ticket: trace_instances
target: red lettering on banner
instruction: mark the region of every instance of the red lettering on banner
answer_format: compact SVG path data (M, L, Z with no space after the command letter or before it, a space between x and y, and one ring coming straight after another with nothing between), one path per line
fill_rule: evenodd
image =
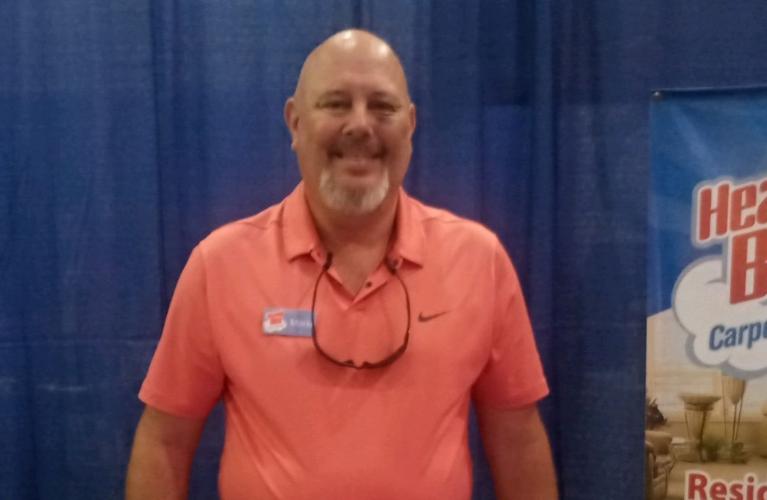
M767 176L760 179L747 181L737 184L728 179L699 184L694 195L693 239L695 244L701 246L716 242L723 242L728 250L724 255L730 260L726 263L731 305L767 296Z
M730 263L730 302L733 304L759 298L767 294L767 228L732 237Z
M756 218L758 224L767 224L767 196L762 199L758 206ZM767 180L760 182L759 193L767 193Z
M741 484L736 483L731 487L731 491L732 499L730 500L744 500L743 493L742 494L743 485Z
M727 486L724 482L720 481L716 481L712 483L710 488L711 500L727 500L726 495L727 497Z
M695 472L688 472L687 477L687 486L686 491L687 493L686 500L708 500L706 492L706 488L708 481L707 475Z
M725 183L718 186L716 193L716 202L714 202L714 189L710 186L706 186L699 190L698 195L698 241L704 242L713 237L720 237L726 234L728 230L727 226L729 207L729 193L730 185ZM715 226L712 233L712 218L715 219Z
M730 230L735 231L748 228L754 225L757 217L753 214L743 214L756 206L756 200L757 190L755 185L747 185L736 189L732 193L732 206L730 224Z
M704 244L712 240L722 240L733 233L752 228L757 225L767 225L767 177L753 181L748 181L741 184L734 184L729 180L721 180L714 184L698 185L695 196L695 217L694 221L696 225L693 229L695 236L695 241L699 244Z
M758 483L755 475L749 473L741 480L726 481L722 479L713 480L706 472L692 470L686 472L685 482L684 500L767 500L767 483Z

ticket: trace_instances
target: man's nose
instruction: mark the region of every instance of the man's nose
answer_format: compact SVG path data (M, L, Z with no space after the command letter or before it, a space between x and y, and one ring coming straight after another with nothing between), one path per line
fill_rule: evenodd
M355 103L352 107L348 115L348 119L345 125L344 132L345 135L356 137L365 137L371 135L372 132L371 127L372 123L370 114L365 103Z

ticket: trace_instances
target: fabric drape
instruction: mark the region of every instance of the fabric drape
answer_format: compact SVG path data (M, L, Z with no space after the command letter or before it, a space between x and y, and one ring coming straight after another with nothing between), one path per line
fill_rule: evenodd
M354 26L375 30L400 52L418 110L415 154L406 187L413 196L481 221L499 234L519 269L553 394L542 404L560 474L563 499L642 498L646 210L650 93L655 88L766 85L767 5L760 0L725 2L540 1L492 2L377 0L301 0L122 2L9 0L0 9L0 409L0 483L4 499L120 499L132 436L141 408L136 394L154 349L177 277L194 244L216 226L256 212L284 197L299 179L281 112L307 51L336 30ZM204 437L193 471L191 498L213 499L223 422L218 409ZM474 428L471 443L477 457L475 499L493 498L489 476Z

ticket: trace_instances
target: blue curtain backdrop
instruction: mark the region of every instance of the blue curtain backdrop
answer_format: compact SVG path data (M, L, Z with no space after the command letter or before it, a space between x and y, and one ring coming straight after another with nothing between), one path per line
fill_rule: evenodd
M638 1L555 1L270 0L186 1L5 0L0 7L0 494L9 499L119 499L134 428L142 408L135 396L155 346L174 284L192 246L217 225L257 212L287 194L299 178L281 116L304 56L314 45L336 30L357 25L381 33L400 51L420 116L408 189L422 199L484 222L501 236L521 272L553 394L542 406L552 438L564 499L639 499L642 495L646 207L650 90L656 88L767 85L767 4L762 0L692 2ZM191 498L214 499L217 457L221 441L221 411L217 409L195 462ZM485 464L477 462L475 498L493 498Z

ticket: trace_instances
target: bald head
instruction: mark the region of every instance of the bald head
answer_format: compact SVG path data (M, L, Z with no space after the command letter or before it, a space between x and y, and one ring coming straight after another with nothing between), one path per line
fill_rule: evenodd
M303 98L306 90L313 82L322 77L325 72L332 71L338 61L354 61L361 66L381 68L386 68L399 88L397 90L410 100L405 73L398 56L386 41L370 32L357 29L350 29L336 33L317 46L307 57L302 67L293 97L299 100Z

